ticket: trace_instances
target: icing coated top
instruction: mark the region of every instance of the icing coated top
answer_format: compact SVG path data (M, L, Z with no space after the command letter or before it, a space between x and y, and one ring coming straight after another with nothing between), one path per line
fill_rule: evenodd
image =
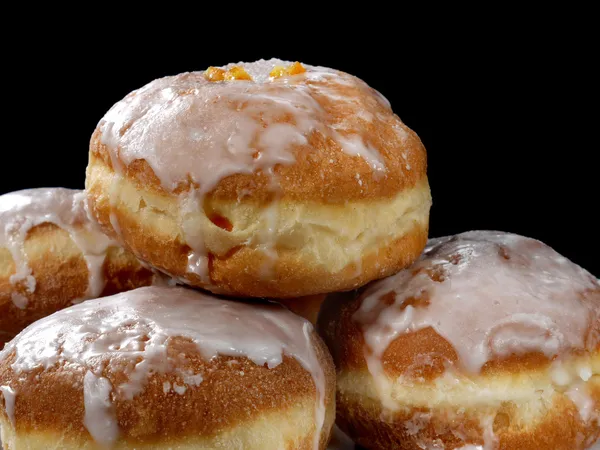
M454 347L463 370L478 373L487 361L517 354L540 352L551 358L574 349L596 349L600 341L600 285L597 278L541 242L514 234L489 231L473 231L450 237L431 239L422 257L411 268L373 284L363 293L361 306L353 317L363 329L367 350L367 363L372 373L382 374L381 358L392 341L401 334L431 327ZM380 300L391 292L394 301L387 305Z
M116 103L99 124L103 143L108 147L115 170L120 171L122 163L127 165L141 158L150 165L165 189L174 190L182 183L193 181L203 193L210 191L226 176L236 174L249 174L259 170L270 174L276 164L294 164L296 148L306 146L311 133L315 130L337 142L345 153L361 156L377 173L386 171L380 152L364 139L368 123L383 110L391 114L390 104L380 94L356 77L331 69L305 65L306 72L291 76L269 77L274 67L289 65L289 61L273 60L237 64L251 76L252 80L209 81L202 72L185 73L155 80ZM351 112L339 117L361 117L363 121L353 120L351 125L344 119L335 120L322 102L324 98L335 102ZM407 135L400 126L396 132ZM349 86L354 94L347 94ZM355 95L361 93L360 101Z
M203 284L218 293L218 287L211 285L208 267L208 255L203 235L195 218L207 222L203 198L228 176L261 172L267 176L274 206L282 193L275 166L295 164L298 151L313 151L310 141L316 133L327 139L327 147L335 148L334 142L345 154L360 158L371 168L374 178L385 175L388 169L378 145L392 145L386 140L379 139L380 144L373 144L373 123L382 123L398 137L396 146L408 139L408 130L393 113L389 103L382 95L354 76L327 68L273 60L231 64L222 69L211 68L204 72L190 72L155 80L116 103L99 123L101 141L106 147L115 175L108 197L112 208L118 205L118 188L126 167L141 159L151 168L163 189L173 192L187 192L178 198L182 218L180 224L183 238L189 247L187 272L197 275ZM264 271L266 278L277 257L273 236L275 228L269 225L261 236L259 248L269 258ZM116 213L110 212L110 224L119 238L121 226ZM265 208L263 222L269 224L276 223L277 218L270 208ZM402 153L406 166L410 170L406 154ZM273 69L287 64L289 70Z
M58 312L39 321L25 329L0 352L0 362L15 350L16 356L11 368L18 374L31 371L40 367L49 368L57 364L70 364L87 372L84 379L85 426L96 440L106 445L114 443L118 437L119 429L111 404L115 397L130 399L142 392L151 373L176 372L176 364L166 352L171 339L181 337L190 339L207 361L218 355L245 357L257 364L272 368L282 363L284 354L294 358L312 375L317 392L315 448L317 448L325 412L325 375L314 349L312 340L313 326L308 322L276 304L249 304L215 298L189 289L161 287L146 287L97 300L91 300ZM125 373L126 379L122 384L114 386L103 376L106 372ZM202 374L185 373L181 374L186 385L193 386L202 383ZM174 386L176 392L185 392L184 387Z
M16 267L16 272L10 278L11 283L22 286L28 294L35 292L36 281L27 262L24 245L28 233L33 227L46 223L53 223L68 232L83 254L89 271L89 279L86 298L93 298L99 296L104 288L103 265L107 249L113 242L99 230L88 214L87 205L83 191L60 188L41 188L13 192L0 196L0 247L6 248L10 251ZM15 289L12 298L17 307L26 308L28 298Z

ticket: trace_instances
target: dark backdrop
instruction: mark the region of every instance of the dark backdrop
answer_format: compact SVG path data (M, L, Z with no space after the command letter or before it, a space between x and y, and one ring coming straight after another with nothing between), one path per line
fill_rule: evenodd
M139 34L134 41L120 36L117 24L105 24L105 29L61 33L61 24L54 24L41 32L35 42L10 46L4 59L9 69L9 83L4 87L5 131L16 142L4 148L0 193L23 188L47 186L83 187L89 137L100 118L112 104L128 93L157 77L231 62L275 57L337 68L357 75L384 94L403 121L420 135L429 154L429 174L434 202L431 219L432 237L474 229L500 229L539 238L599 276L597 231L598 167L593 163L599 144L585 137L592 124L584 107L589 94L584 79L586 70L575 47L559 34L533 34L527 38L510 39L511 30L492 38L473 33L458 37L451 33L428 39L425 31L406 40L388 33L384 39L370 29L365 35L331 34L313 41L303 38L292 41L283 33L260 39L235 36L233 45L217 38L206 41L208 31L198 30L196 37L181 39L174 35Z

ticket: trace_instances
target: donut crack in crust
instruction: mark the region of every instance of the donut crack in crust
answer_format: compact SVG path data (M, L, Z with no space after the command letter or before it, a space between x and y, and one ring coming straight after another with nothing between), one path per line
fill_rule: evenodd
M158 79L127 96L107 113L92 136L86 186L92 212L106 232L146 262L187 284L235 296L290 298L352 289L372 280L390 275L414 261L426 245L431 198L426 173L426 152L419 138L394 114L385 98L358 78L327 68L271 60L237 64Z
M514 234L489 231L474 231L453 236L431 239L420 259L412 266L391 277L374 282L359 292L334 294L325 300L319 318L319 327L334 357L337 369L337 422L354 440L370 449L458 449L581 450L589 448L600 436L600 284L597 278L539 241Z

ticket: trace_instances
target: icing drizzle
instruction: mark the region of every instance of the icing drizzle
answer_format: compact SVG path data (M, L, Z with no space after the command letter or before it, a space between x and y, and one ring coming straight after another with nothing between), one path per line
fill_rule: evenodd
M113 405L114 398L131 399L142 392L150 374L175 370L167 352L169 341L176 336L191 339L206 360L221 355L245 357L257 364L272 368L282 363L284 355L295 358L313 377L317 393L315 408L316 427L314 445L317 450L325 415L325 376L310 338L314 330L309 322L274 304L249 304L219 299L191 290L175 287L146 287L97 300L90 300L58 312L39 321L24 330L0 352L0 361L15 350L15 359L11 367L16 374L28 372L40 367L47 369L58 364L70 364L85 370L84 385L85 425L93 438L106 445L114 444L118 437L118 426ZM183 394L187 388L203 383L202 374L181 373L185 386L173 386L173 390ZM119 372L125 371L126 381L114 387L104 375L112 370ZM171 385L163 387L167 391L171 390Z
M594 352L600 341L599 326L600 316L600 283L593 275L539 241L514 234L490 231L473 231L450 237L431 239L422 256L412 267L386 279L373 283L361 296L361 305L352 318L361 326L365 341L365 358L385 409L394 411L398 407L390 394L392 386L385 374L382 359L387 348L398 336L430 327L451 344L458 355L457 368L448 363L449 369L477 374L488 361L531 352L540 352L551 358L565 355L574 350L586 349ZM578 407L583 421L588 420L592 406L583 385L579 383L566 393ZM494 448L492 432L483 448ZM582 369L581 379L590 378L591 372ZM565 378L555 369L557 380Z
M362 326L370 357L380 358L391 342L400 334L430 327L452 344L464 369L476 373L492 358L537 351L551 357L565 351L582 348L594 349L600 338L592 326L598 326L600 295L600 284L595 277L539 241L513 234L487 231L474 231L451 237L431 239L422 257L412 267L384 280L374 283L363 295L363 302L353 318ZM394 302L387 306L381 304L381 296L393 293Z
M0 247L8 248L16 266L16 272L10 277L10 281L15 287L12 297L13 303L21 309L26 308L28 301L27 296L17 290L18 285L28 294L34 293L36 288L36 280L28 264L24 244L30 229L45 223L52 223L68 232L82 253L88 268L88 287L83 299L99 297L104 287L103 265L108 247L114 243L103 234L89 216L83 191L60 188L41 188L13 192L0 196Z
M183 182L190 181L200 186L202 192L209 192L225 177L232 174L253 173L258 170L270 171L278 164L292 164L295 160L293 149L307 143L307 137L315 130L329 137L331 128L339 134L332 137L340 144L342 151L363 157L375 170L384 171L385 167L378 151L367 144L360 133L351 131L349 124L343 121L324 126L329 120L320 99L337 100L370 121L378 108L391 112L390 104L378 93L356 77L331 69L306 65L307 71L298 75L276 78L269 77L270 69L285 62L278 60L260 61L252 63L240 63L252 76L253 81L240 80L221 82L209 82L202 72L190 72L158 79L133 92L112 107L100 122L103 143L108 146L112 162L119 161L127 165L141 158L149 164L165 189L174 190ZM372 102L360 105L355 97L344 93L343 88L356 88ZM116 162L115 171L123 168Z
M189 213L201 213L203 222L210 223L203 210L203 196L215 188L222 179L235 174L250 174L260 171L270 177L273 193L279 194L275 166L294 164L297 150L307 147L311 134L317 132L337 143L344 153L360 157L378 174L385 174L386 168L379 150L366 141L367 125L376 117L387 120L393 117L390 106L383 96L356 77L327 68L304 65L306 71L292 76L270 77L272 69L289 63L275 59L226 66L225 70L241 66L252 78L217 82L209 81L203 72L185 73L156 80L133 92L112 107L98 125L102 135L102 143L106 145L117 176L121 176L125 167L137 160L145 160L167 191L174 191L189 184L194 187L181 196L181 207L184 217L181 226L186 241L192 250L189 256L188 272L197 274L205 284L209 284L207 255L201 229L196 221L185 222ZM352 112L341 116L349 118L332 121L330 108L342 107ZM399 120L393 119L391 126L401 136L407 135ZM266 254L273 256L274 249L267 244L262 246ZM357 91L364 100L359 102ZM114 226L118 235L118 222ZM325 107L326 102L335 105Z
M15 391L11 387L7 386L0 386L0 392L3 394L4 400L5 409L11 423L14 427L15 423L14 409L15 401Z

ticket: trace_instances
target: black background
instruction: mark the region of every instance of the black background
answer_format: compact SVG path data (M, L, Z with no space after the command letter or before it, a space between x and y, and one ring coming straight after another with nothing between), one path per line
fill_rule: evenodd
M598 193L597 139L589 137L596 126L589 111L598 108L590 100L592 84L587 81L592 54L586 54L576 36L559 27L521 32L510 22L487 34L485 22L476 29L463 30L460 26L441 31L427 25L407 36L398 33L401 26L375 23L370 29L355 25L342 31L324 30L319 22L305 22L300 29L277 22L258 35L254 27L231 28L221 25L217 32L182 21L179 28L191 31L185 38L175 32L163 33L154 22L145 23L146 30L126 34L127 22L111 22L108 14L101 27L81 20L74 29L68 20L33 26L23 34L29 38L6 46L5 62L9 79L4 91L5 132L15 142L4 148L0 192L43 186L83 187L89 139L99 119L121 97L157 77L234 62L274 57L336 68L357 75L384 94L405 123L419 134L428 151L430 181L434 203L431 218L432 237L474 229L499 229L538 238L598 276L600 272L597 217Z

